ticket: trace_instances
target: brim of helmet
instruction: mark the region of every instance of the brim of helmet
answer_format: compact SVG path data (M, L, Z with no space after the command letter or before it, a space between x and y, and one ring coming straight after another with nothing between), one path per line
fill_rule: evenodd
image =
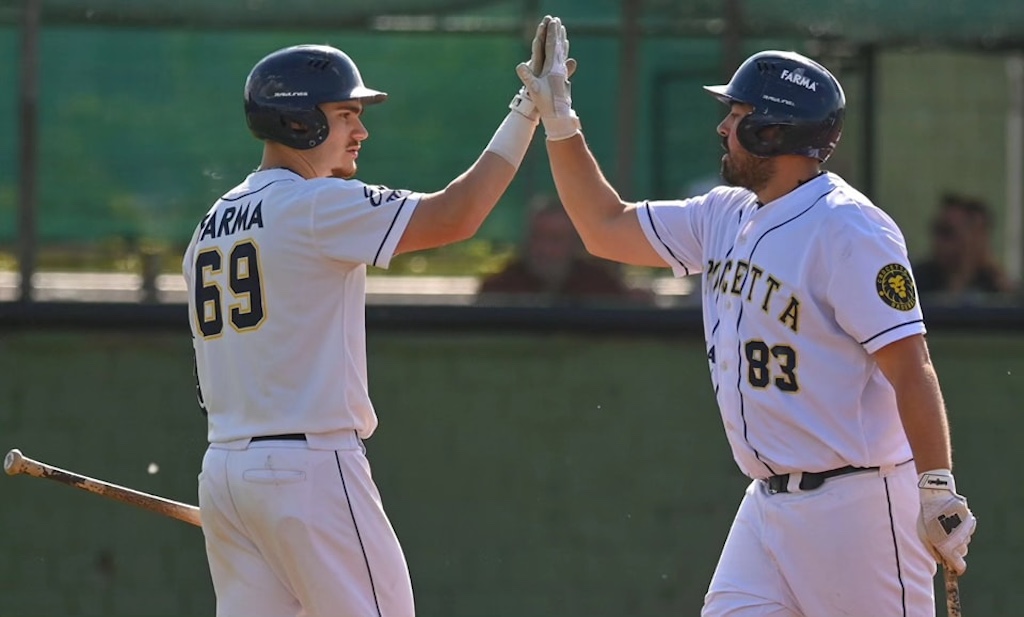
M728 86L726 85L717 85L715 86L703 86L703 89L708 92L717 99L724 104L729 105L735 100L727 94Z
M387 93L363 87L357 87L351 91L352 98L360 100L364 105L382 103L389 97Z

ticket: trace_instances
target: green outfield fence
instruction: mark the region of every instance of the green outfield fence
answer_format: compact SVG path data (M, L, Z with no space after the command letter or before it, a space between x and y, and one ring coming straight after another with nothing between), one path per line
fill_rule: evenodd
M385 504L407 552L420 614L426 617L636 617L696 614L745 482L731 459L712 394L696 313L672 311L470 311L417 307L371 307L368 311L370 388L382 423L367 449ZM205 444L205 423L195 404L191 349L182 307L157 307L146 314L113 305L81 305L76 313L40 305L28 312L0 305L0 448L19 447L27 456L170 498L196 503L196 478ZM59 485L22 477L0 479L0 615L211 615L214 608L200 529ZM1013 482L1024 425L1024 332L1019 313L995 312L981 318L991 329L961 331L947 314L932 313L931 346L947 399L956 451L958 481L980 520L961 587L966 616L1019 616L1024 594L1017 575L1024 542L1024 495Z
M41 87L40 104L38 228L41 249L152 246L179 253L209 205L259 164L260 144L247 131L242 110L242 89L247 72L258 59L277 48L304 42L330 43L347 51L359 66L366 84L390 93L389 101L366 111L365 122L370 135L360 160L359 180L425 192L440 190L476 160L507 111L507 104L521 85L513 70L527 56L526 46L516 36L439 33L372 33L353 31L227 32L44 26L40 43ZM662 197L675 197L690 183L717 171L719 144L714 132L720 110L712 99L700 93L700 84L718 81L718 43L712 40L655 40L646 45L643 86L648 91L658 79L686 89L685 105L675 91L662 93L662 116L657 119L670 134L660 141L659 171L653 172L650 103L638 109L636 178L646 193L655 174L666 178ZM612 174L615 162L617 52L614 38L590 35L576 38L577 56L590 69L574 83L579 110L592 130L588 139ZM534 194L554 190L541 139L483 230L480 237L510 244L518 239L527 203ZM15 243L18 169L16 89L0 93L0 248ZM17 83L17 29L0 27L0 61L0 83ZM666 57L686 58L687 71L679 76Z
M304 41L342 46L357 61L367 82L392 94L387 104L366 113L370 137L360 163L362 181L424 191L438 190L470 164L484 147L519 84L513 66L527 56L527 26L547 11L565 17L580 67L573 81L574 101L597 159L628 199L681 197L705 188L718 172L719 141L714 131L723 109L699 88L726 78L729 57L771 47L794 49L822 59L841 76L850 101L844 141L829 165L875 198L904 228L912 254L926 251L928 220L943 191L978 194L992 206L998 227L1004 219L1008 170L1006 166L1007 56L1024 47L1024 5L1014 0L885 1L878 0L743 2L741 42L731 52L723 41L723 0L648 1L641 12L636 65L627 76L620 71L622 2L618 0L362 0L350 3L304 0L281 10L270 3L223 0L156 4L125 0L95 0L86 9L72 0L44 0L39 44L38 177L37 227L40 251L60 256L63 268L76 264L74 251L118 255L144 249L179 254L196 222L214 200L258 164L259 144L246 131L240 107L244 76L255 61L273 49ZM0 93L0 251L12 250L17 240L20 0L0 0L0 83L13 85ZM553 189L540 139L508 192L481 232L482 239L507 244L519 238L525 205L534 194ZM634 91L633 110L620 110L622 88ZM619 178L622 152L630 153L628 178ZM629 131L620 135L622 112L632 119ZM1002 233L992 237L997 252L1002 251Z

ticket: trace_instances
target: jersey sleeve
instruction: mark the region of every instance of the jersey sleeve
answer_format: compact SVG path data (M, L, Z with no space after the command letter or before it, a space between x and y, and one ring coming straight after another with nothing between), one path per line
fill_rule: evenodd
M636 210L641 227L651 245L667 264L671 265L674 275L680 277L700 273L703 262L703 233L705 226L706 203L710 198L708 194L684 200L649 201L642 202Z
M194 239L188 246L183 254L182 263L182 274L188 288L191 289L192 277L192 269L194 250Z
M387 268L416 206L423 194L405 190L393 190L383 186L371 186L354 180L324 179L324 185L314 197L312 211L312 234L317 247L327 256L333 259Z
M926 332L904 238L897 225L879 210L852 209L829 233L822 234L827 264L827 297L840 327L871 353L897 340Z
M186 285L187 289L194 289L194 273L195 257L199 235L203 226L201 223L193 233L189 243L184 252L182 260L182 272Z

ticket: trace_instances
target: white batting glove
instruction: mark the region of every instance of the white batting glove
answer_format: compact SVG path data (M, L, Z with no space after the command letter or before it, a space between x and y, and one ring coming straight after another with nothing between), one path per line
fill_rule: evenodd
M525 87L521 87L509 104L510 111L493 136L485 150L496 154L518 169L528 150L537 126L540 121L540 113ZM534 74L540 74L545 60L545 42L547 38L547 30L551 20L549 15L540 22L531 46L531 56L528 63L522 63Z
M541 120L544 124L547 139L552 141L566 139L576 134L580 129L579 119L572 107L569 77L576 68L575 60L568 58L569 43L567 38L566 31L559 18L553 17L547 24L545 36L544 54L542 70L538 75L528 63L521 63L516 70L531 100L539 111Z
M919 474L919 488L921 507L918 523L918 534L937 561L958 574L963 574L966 569L965 557L968 551L968 545L976 526L976 518L970 510L964 497L956 493L955 482L951 471L947 469L938 469Z
M540 75L544 66L545 56L545 44L547 36L547 30L552 18L546 15L538 25L536 33L531 45L531 56L528 63L524 63L533 75ZM509 103L509 108L523 115L535 123L540 122L540 113L524 85Z

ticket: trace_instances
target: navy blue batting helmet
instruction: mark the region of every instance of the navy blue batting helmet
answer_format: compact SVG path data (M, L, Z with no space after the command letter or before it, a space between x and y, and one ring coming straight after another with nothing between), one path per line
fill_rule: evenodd
M727 85L703 87L725 104L744 103L752 106L754 110L737 124L736 131L738 140L743 147L756 156L765 157L787 154L808 156L823 162L831 155L840 138L845 114L845 95L837 79L822 65L795 52L777 51L762 51L748 58L736 71ZM778 129L767 131L770 126Z
M245 114L249 129L259 139L273 141L295 149L307 149L317 146L327 138L329 130L327 119L318 106L322 103L359 100L366 104L380 103L388 97L386 93L365 87L357 67L348 55L333 47L321 45L298 45L275 51L258 62L249 73L245 85Z

